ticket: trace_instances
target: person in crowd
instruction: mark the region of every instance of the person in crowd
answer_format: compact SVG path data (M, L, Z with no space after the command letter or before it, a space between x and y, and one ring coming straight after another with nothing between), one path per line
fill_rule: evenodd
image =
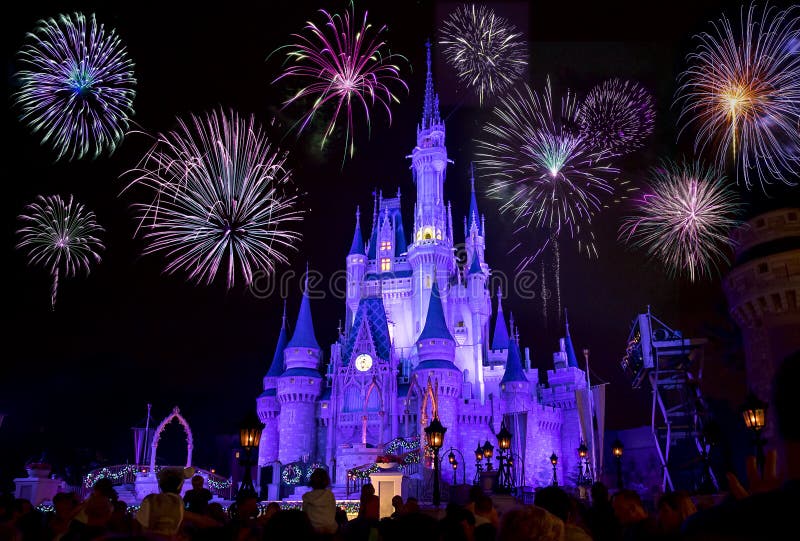
M621 537L623 541L635 541L648 539L652 539L658 535L658 530L656 520L651 516L647 512L644 508L641 498L637 492L629 489L624 489L615 493L612 499L612 506L616 518L621 528Z
M317 541L317 536L307 514L298 510L282 510L281 512L274 515L265 526L262 539L266 541Z
M150 494L144 498L139 509L136 513L135 518L145 536L152 539L163 540L177 539L178 534L185 514L184 503L179 494L184 480L184 471L176 468L164 468L158 474L159 494Z
M373 494L364 496L362 500L357 518L348 522L346 526L342 531L342 536L345 541L378 541L380 525L379 518L379 509L380 501L378 496Z
M258 517L258 521L263 526L274 516L281 511L280 505L276 502L270 502L267 506L262 515Z
M564 541L564 522L543 508L532 505L508 511L502 516L497 541Z
M477 497L474 503L475 527L474 535L475 541L493 541L496 537L499 524L499 517L491 499L481 492Z
M599 481L592 484L591 491L591 506L588 512L588 523L591 534L595 541L612 541L617 539L619 529L609 497L609 491L605 484Z
M688 493L684 491L674 491L663 494L659 499L657 505L657 519L659 530L664 539L671 539L679 537L681 528L684 521L697 512L697 509Z
M534 505L545 509L563 521L565 525L565 541L591 541L591 537L582 527L578 525L578 521L572 509L572 503L568 494L562 488L555 486L547 486L537 490L534 497Z
M414 497L409 497L406 501L404 508L404 514L408 515L409 514L415 514L420 512L420 509L418 499Z
M474 514L458 504L450 503L446 509L446 517L439 522L440 537L441 541L474 541L475 519Z
M207 508L207 512L206 513L209 518L222 525L224 525L228 522L228 518L223 507L221 503L217 502L210 502Z
M52 540L58 540L68 530L70 523L75 515L79 502L74 492L60 492L55 495L52 500L54 511L47 517L46 526L46 533L48 538Z
M84 503L82 510L85 520L73 520L70 524L68 531L61 537L62 541L87 541L104 538L109 535L108 525L113 512L113 504L109 498L101 492L94 492Z
M328 488L330 484L330 478L328 473L325 469L317 468L312 472L309 482L312 490L303 494L302 498L303 502L303 511L306 512L314 529L318 534L331 536L337 532L339 526L336 520L336 504L334 495Z
M210 490L204 487L204 480L202 476L198 475L194 475L191 480L192 488L184 493L183 498L187 511L201 515L206 514L207 508L209 503L213 497L213 495Z
M262 537L261 525L258 519L259 515L258 500L254 493L240 492L237 496L236 502L229 511L230 517L230 521L226 524L227 538L233 541L256 541Z
M132 534L133 528L130 514L128 512L128 506L126 502L118 500L112 503L112 514L108 525L109 531L115 534Z
M398 518L403 512L403 505L404 507L402 496L398 495L394 495L391 501L392 506L394 510L392 514L391 513L391 518Z
M754 456L747 459L748 492L733 474L727 475L731 492L736 499L698 512L690 516L683 524L682 531L684 538L692 541L705 539L726 540L785 539L793 536L789 532L796 531L796 513L800 506L800 416L796 412L800 410L800 396L795 387L800 378L800 350L783 359L775 375L770 405L774 410L785 463L783 482L778 475L776 449L767 453L763 476L759 471Z
M340 528L348 522L348 518L347 513L345 509L341 507L337 507L336 512L335 518L337 523Z

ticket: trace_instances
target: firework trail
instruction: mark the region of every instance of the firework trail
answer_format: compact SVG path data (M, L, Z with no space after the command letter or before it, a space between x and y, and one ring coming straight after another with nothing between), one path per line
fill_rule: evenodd
M25 213L19 216L24 225L17 232L21 237L15 248L27 250L28 264L42 266L48 269L52 276L51 301L51 308L55 309L60 274L70 278L81 272L88 275L93 261L99 263L101 259L99 252L105 248L98 236L104 229L97 224L94 212L86 210L83 204L76 203L71 195L66 203L59 195L43 196L39 195L34 202L26 206Z
M609 151L616 154L626 154L641 148L646 140L653 132L655 115L654 103L651 95L637 83L618 79L610 79L594 87L581 104L579 111L579 118L582 131L584 135L596 149Z
M752 4L746 12L741 8L741 28L737 28L724 16L713 25L713 31L696 36L699 42L696 51L688 56L688 68L679 78L680 85L676 101L681 107L680 120L683 130L689 125L696 126L695 151L704 151L707 147L715 153L719 168L724 169L727 161L732 159L737 177L741 176L748 190L753 183L752 174L763 188L775 179L793 187L797 183L789 179L800 174L800 10L796 5L782 11L770 6L760 11Z
M36 133L41 133L42 144L48 144L58 153L57 158L78 159L88 155L96 158L105 151L112 153L122 140L132 117L135 81L133 70L134 66L115 30L108 30L96 21L94 15L87 17L80 13L40 20L35 30L27 35L26 42L19 54L20 63L25 67L16 74L21 88L15 95L15 100L21 111L21 119Z
M624 220L619 233L620 238L633 247L645 249L650 257L659 261L674 275L686 274L692 282L701 277L710 277L719 262L726 261L730 229L738 224L735 218L741 207L738 196L728 187L724 175L715 169L703 167L699 162L678 164L666 161L663 166L652 169L649 186L643 196L635 201L636 209L632 215Z
M496 16L493 10L484 6L472 4L460 6L447 17L442 26L440 43L443 47L443 53L448 62L455 70L461 83L474 89L482 106L485 98L503 93L519 80L527 65L527 46L514 26L502 17Z
M286 154L278 152L252 116L247 121L234 112L213 111L203 116L192 115L188 122L179 119L177 129L157 137L156 142L136 167L125 174L135 177L124 191L140 185L150 194L150 201L135 205L139 221L138 231L146 241L145 254L163 252L168 260L165 272L185 271L194 282L210 284L221 268L227 276L227 288L233 287L238 269L246 284L252 283L256 269L273 273L276 263L288 263L286 252L297 251L301 235L292 228L302 217L302 211L296 210L297 196L291 193L291 171L286 165Z
M385 110L391 124L391 102L400 103L392 87L409 89L400 76L400 67L393 62L404 57L386 52L388 46L381 36L386 29L385 25L377 29L367 22L367 11L359 25L353 10L340 15L320 9L325 21L321 26L313 22L307 22L305 28L307 35L293 34L296 42L281 48L286 50L286 70L272 82L293 78L302 84L301 88L284 103L284 108L301 100L310 99L312 105L296 124L299 133L303 131L316 114L325 115L332 109L320 146L324 148L340 117L344 118L346 129L345 153L352 157L354 150L354 116L357 109L362 111L369 129L371 125L371 110L378 104Z

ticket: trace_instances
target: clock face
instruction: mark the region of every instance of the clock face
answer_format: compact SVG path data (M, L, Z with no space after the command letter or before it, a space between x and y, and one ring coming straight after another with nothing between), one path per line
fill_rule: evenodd
M358 370L362 372L369 370L372 366L373 360L371 356L366 353L362 353L356 357L355 361L355 365Z

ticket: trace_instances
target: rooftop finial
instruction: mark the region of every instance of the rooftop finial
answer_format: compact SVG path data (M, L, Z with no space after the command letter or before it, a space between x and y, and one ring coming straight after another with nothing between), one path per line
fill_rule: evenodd
M287 303L286 299L284 299L283 306L282 325L282 329L286 329L287 315Z
M570 336L569 326L568 317L568 311L566 307L564 309L565 324L566 330L566 336Z
M422 129L429 129L434 122L435 116L438 116L438 104L434 103L437 101L434 91L433 84L431 60L431 45L430 40L426 40L427 58L427 70L425 92L422 125Z

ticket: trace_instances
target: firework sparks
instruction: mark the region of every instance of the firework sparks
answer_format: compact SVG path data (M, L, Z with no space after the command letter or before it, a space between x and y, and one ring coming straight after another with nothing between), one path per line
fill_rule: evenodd
M662 262L673 275L686 274L691 280L710 275L719 262L727 260L728 232L738 223L735 217L741 205L736 194L727 187L724 175L713 168L704 168L700 163L678 164L668 162L652 170L650 186L646 194L636 201L637 206L635 214L625 219L620 229L620 237L633 247L645 249L649 256Z
M17 231L21 238L15 247L19 249L27 249L28 264L43 266L49 270L53 281L51 291L51 308L55 308L60 273L70 278L81 272L88 275L93 261L99 263L101 259L99 253L105 248L98 236L104 230L96 223L95 214L85 208L83 204L74 202L72 195L66 203L58 194L50 196L38 196L35 201L27 206L25 213L19 217L24 226Z
M642 147L645 141L653 132L655 113L653 100L650 94L636 82L610 79L593 88L582 103L579 110L579 117L582 131L587 139L591 141L595 148L621 154L627 154Z
M461 82L475 90L482 105L485 97L504 92L520 78L527 66L527 46L514 26L505 19L495 15L493 9L473 4L460 6L448 16L442 27L440 43L443 47L443 52L450 65L455 69Z
M286 154L277 151L254 119L244 120L236 114L216 111L202 117L192 115L189 123L179 119L178 129L158 136L155 144L135 168L127 173L135 177L125 190L139 184L152 193L152 201L135 205L139 216L139 231L147 242L144 254L163 252L169 261L166 272L186 271L191 281L212 283L221 267L227 275L227 288L233 287L237 268L247 284L251 284L256 270L274 271L275 263L288 263L286 252L296 251L301 235L291 227L302 218L302 212L295 209L298 197L290 193L291 170L286 167Z
M800 36L800 19L797 5L781 11L771 7L759 11L754 4L745 13L742 7L742 29L736 29L724 15L714 26L714 33L700 33L698 49L688 57L689 67L681 76L677 99L682 107L680 118L684 130L688 124L696 124L695 148L702 151L708 146L716 152L718 167L723 168L729 157L733 159L737 176L741 175L748 190L753 183L749 175L754 174L763 187L774 179L793 186L790 176L800 173L800 58L797 47Z
M17 73L21 88L14 97L22 113L21 117L35 133L41 133L42 143L51 145L58 154L57 158L79 159L87 155L97 157L105 151L112 153L123 138L133 112L134 85L133 62L129 59L126 49L113 29L107 31L103 25L96 22L94 15L87 16L77 13L40 21L35 31L27 35L27 42L19 53L20 61L25 68Z
M574 94L567 92L561 101L561 107L555 105L549 79L544 91L541 95L526 85L503 98L495 108L493 118L484 128L486 138L478 141L478 164L490 181L486 194L502 202L499 210L512 214L521 231L533 226L549 230L552 237L564 231L579 242L579 250L596 255L594 244L588 232L593 215L605 205L617 188L608 180L620 171L610 163L611 153L592 149L578 128L576 100Z
M315 115L328 113L326 107L332 107L332 112L322 139L321 147L325 146L340 117L344 117L346 128L345 148L352 158L354 150L354 114L356 109L362 109L369 129L371 125L371 109L378 104L385 110L391 123L391 102L400 103L392 87L409 88L400 76L400 69L394 60L403 56L384 52L388 46L380 37L387 27L382 25L377 31L367 21L366 11L360 26L353 11L333 15L325 10L319 10L326 20L322 26L308 21L305 27L309 35L293 34L296 42L286 47L288 68L272 82L294 77L304 85L284 103L284 108L302 99L313 99L313 104L297 123L299 133L304 130Z

